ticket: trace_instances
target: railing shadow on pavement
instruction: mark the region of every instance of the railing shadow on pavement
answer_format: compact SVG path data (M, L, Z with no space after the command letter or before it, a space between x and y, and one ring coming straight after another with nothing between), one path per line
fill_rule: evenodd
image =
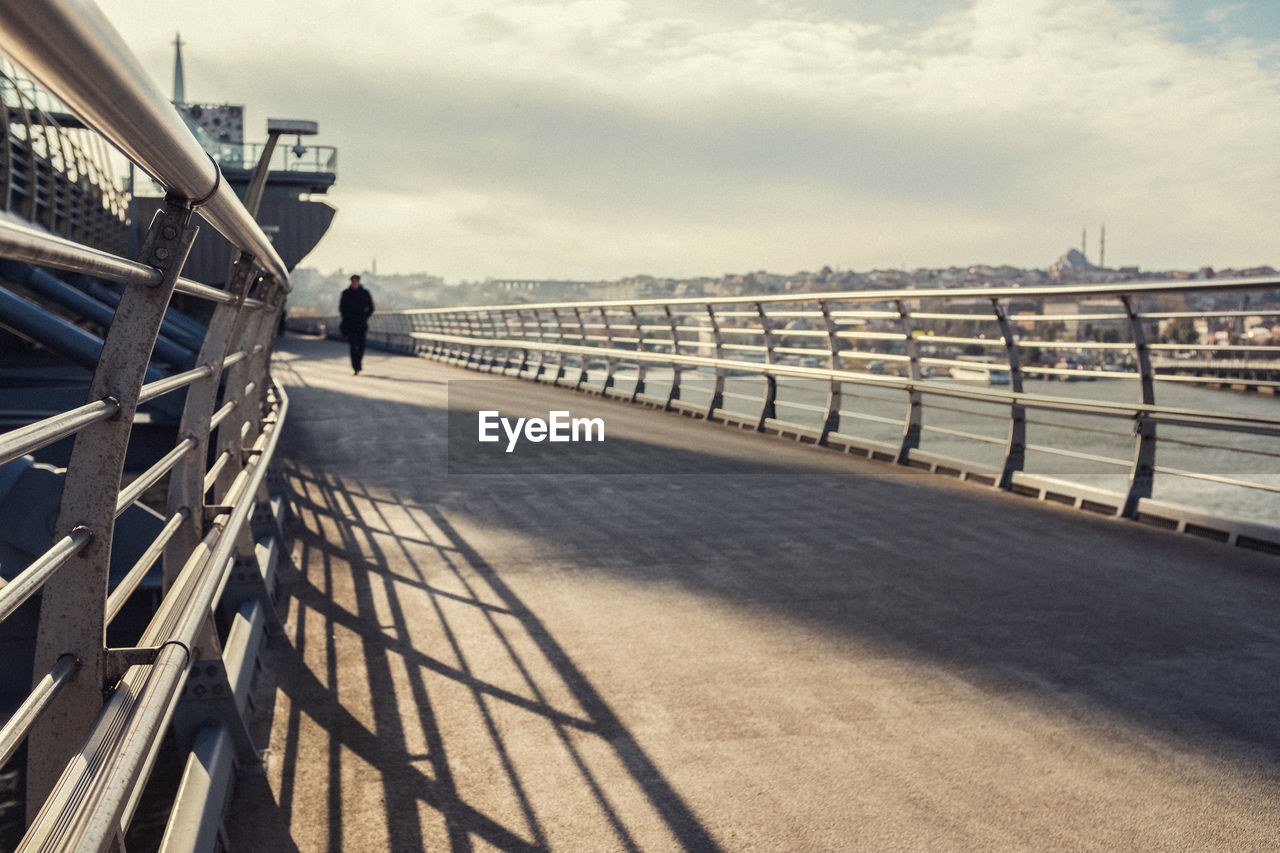
M289 704L280 807L287 815L294 802L291 780L306 727L317 724L329 732L330 844L354 813L342 780L348 752L382 772L383 787L392 846L414 850L426 833L420 803L440 812L453 849L470 849L472 834L504 850L546 847L545 812L509 739L508 714L533 715L554 729L620 849L644 849L574 745L585 734L607 739L631 779L682 849L716 849L714 840L544 622L505 579L510 568L491 557L493 545L469 542L456 521L465 517L497 536L546 545L582 572L623 575L639 584L671 585L853 637L889 656L941 666L986 694L1008 696L1073 717L1082 709L1149 732L1155 738L1269 777L1280 754L1280 705L1270 685L1280 678L1280 652L1266 629L1280 600L1271 556L1238 552L1223 560L1220 546L1040 505L843 457L801 476L781 460L814 451L747 433L725 432L605 399L596 402L684 429L692 445L679 449L619 439L619 452L698 455L698 430L706 446L748 451L755 473L722 477L453 477L443 470L442 409L364 395L356 405L339 390L296 388L299 405L371 438L362 451L340 452L325 425L296 424L286 452L304 529L299 536L292 657L280 679ZM502 779L520 817L516 823L495 821L455 785L455 759L476 760L475 739L486 742L491 776ZM465 751L452 744L436 698L464 690L479 730ZM495 644L483 662L501 661L511 682L501 685L470 661L468 643L483 634ZM354 677L365 681L375 704L366 714L338 704ZM411 627L426 617L439 625L435 652L409 646ZM355 667L335 659L335 635L357 634L364 654ZM349 612L333 599L348 572L358 612ZM523 386L548 398L581 399L560 391ZM413 613L404 604L410 593L427 598Z
M503 851L546 850L551 846L528 781L537 768L520 767L508 747L512 712L530 715L551 728L614 836L612 846L626 850L652 849L638 843L578 741L586 736L608 746L682 850L714 851L720 848L562 646L486 561L433 508L415 508L375 495L360 482L295 467L289 472L302 521L296 539L298 574L292 585L291 647L275 665L288 706L284 743L278 749L282 770L278 812L286 826L294 810L304 719L328 730L327 837L320 846L341 850L353 831L375 838L382 828L368 826L344 784L343 763L348 755L375 768L382 775L387 847L396 850L428 849L433 841L418 810L424 803L444 819L450 850L471 850L473 836ZM451 766L453 752L436 707L436 694L446 692L438 678L468 691L497 771L517 803L523 826L506 826L460 794ZM401 588L426 599L447 647L439 657L412 647L410 620L425 618L407 610ZM496 643L520 682L509 688L488 679L480 664L470 663L468 651L485 643ZM357 634L364 654L356 666L342 660L334 639L339 632ZM456 626L450 610L460 606L479 616L487 630L483 639ZM357 607L354 613L335 602L335 589L348 583ZM435 556L435 580L416 555L424 550ZM575 710L562 710L550 694L566 699ZM367 688L369 707L351 704ZM324 661L322 673L307 668L318 656ZM368 684L345 688L352 675ZM322 637L323 649L311 648Z

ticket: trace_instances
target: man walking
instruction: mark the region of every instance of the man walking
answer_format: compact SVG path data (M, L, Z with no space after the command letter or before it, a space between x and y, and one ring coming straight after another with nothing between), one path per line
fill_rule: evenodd
M350 343L350 359L355 375L361 372L369 317L374 313L373 301L368 291L362 287L360 276L352 274L349 287L341 293L339 308L341 316L340 332Z

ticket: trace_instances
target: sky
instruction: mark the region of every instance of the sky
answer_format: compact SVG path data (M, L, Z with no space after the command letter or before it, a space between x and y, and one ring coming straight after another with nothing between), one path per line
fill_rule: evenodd
M632 275L691 276L734 272L936 267L985 263L1043 268L1087 235L1087 254L1097 261L1099 226L1106 224L1106 264L1158 270L1280 264L1280 156L1280 3L1177 0L607 0L438 0L360 5L334 0L179 3L103 0L101 7L167 95L172 88L173 33L181 30L188 101L245 103L250 138L263 138L267 117L314 119L321 128L315 142L339 146L338 180L328 199L339 210L329 234L303 264L328 271L430 272L452 281L497 278L614 279Z

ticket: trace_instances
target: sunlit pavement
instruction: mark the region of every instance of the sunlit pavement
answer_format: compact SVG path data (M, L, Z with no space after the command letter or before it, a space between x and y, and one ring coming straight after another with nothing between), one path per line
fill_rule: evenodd
M293 566L283 570L286 637L268 651L259 711L271 741L263 778L246 777L231 810L231 840L245 849L353 850L711 850L1272 849L1280 798L1280 559L1052 506L939 477L533 383L501 382L504 412L529 416L560 408L601 417L633 474L589 474L551 456L543 473L450 473L447 465L448 383L491 378L434 362L369 352L362 375L353 378L341 344L287 337L280 343L275 372L292 399L281 451L295 504Z

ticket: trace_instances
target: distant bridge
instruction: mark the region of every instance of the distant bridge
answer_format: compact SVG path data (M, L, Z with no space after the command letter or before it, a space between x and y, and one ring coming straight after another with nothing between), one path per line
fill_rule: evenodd
M1219 384L1225 387L1236 387L1242 390L1257 391L1274 394L1280 393L1280 363L1276 359L1250 358L1212 358L1188 359L1158 358L1152 360L1152 366L1157 372L1169 375L1191 376L1204 378L1207 384Z

